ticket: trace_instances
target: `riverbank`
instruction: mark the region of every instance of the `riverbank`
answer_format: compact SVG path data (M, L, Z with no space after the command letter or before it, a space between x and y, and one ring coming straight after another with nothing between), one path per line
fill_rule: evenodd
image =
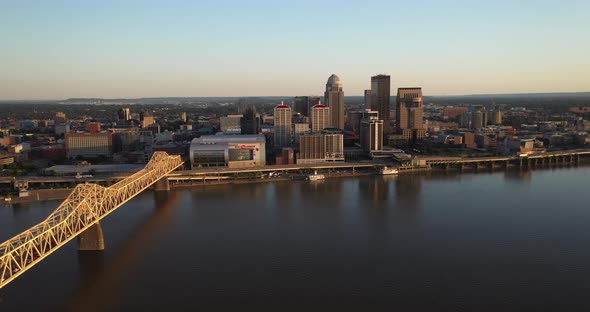
M293 181L292 177L287 174L279 177L244 178L239 179L199 180L190 180L187 182L170 182L171 189L185 189L189 188L231 184L251 184L275 182L284 182ZM70 194L73 189L69 188L63 189L55 189L29 190L29 196L25 197L10 197L9 202L5 196L0 198L0 203L7 204L15 204L59 200L64 200ZM449 169L435 168L406 168L406 170L400 170L399 175L418 174L442 172L469 173L511 171L518 171L512 166L507 168L499 167L490 168L486 167L476 169L476 168L467 167L461 170L456 168ZM323 173L326 179L332 179L373 175L376 173L357 171L353 172L343 171L337 171L339 172ZM582 161L579 165L569 164L565 164L537 167L530 170L573 167L590 165L590 161Z
M216 180L198 181L194 181L186 183L170 183L171 188L176 189L182 189L203 186L221 185L232 184L255 184L259 183L280 182L287 182L295 180L292 177L287 176L283 177L272 177L244 179L226 179ZM355 172L356 173L348 172L341 173L324 174L326 179L330 179L352 177L373 175L373 173Z
M68 197L73 189L69 188L62 189L49 189L33 190L29 190L29 196L25 197L0 197L0 202L6 204L17 204L33 202L44 201L62 200Z

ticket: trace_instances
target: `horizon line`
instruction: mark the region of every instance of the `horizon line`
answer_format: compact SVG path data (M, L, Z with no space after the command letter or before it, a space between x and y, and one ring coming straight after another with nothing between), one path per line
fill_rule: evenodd
M249 98L258 97L262 98L267 97L285 97L308 96L320 96L322 95L261 95L239 96L160 96L138 97L71 97L63 99L0 99L0 102L16 101L14 102L25 101L29 102L34 101L65 101L73 99L87 99L110 100L139 100L144 99L167 98ZM590 93L590 89L589 91L561 91L539 92L527 92L505 93L483 93L461 94L444 94L424 95L424 97L450 97L473 96L488 96L511 95L557 94L569 94ZM348 96L353 97L365 97L362 93L361 95L345 95L346 98ZM396 96L394 93L392 97Z

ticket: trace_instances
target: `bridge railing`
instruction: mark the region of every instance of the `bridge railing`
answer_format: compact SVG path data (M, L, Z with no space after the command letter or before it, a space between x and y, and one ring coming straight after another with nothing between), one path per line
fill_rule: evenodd
M146 167L108 188L93 184L86 183L77 185L71 193L57 209L42 222L8 240L0 245L0 288L10 281L91 226L114 210L182 164L181 156L170 156L163 152L156 152Z

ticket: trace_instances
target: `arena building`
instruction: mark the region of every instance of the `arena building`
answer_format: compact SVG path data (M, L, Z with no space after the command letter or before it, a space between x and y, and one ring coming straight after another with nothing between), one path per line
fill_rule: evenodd
M195 169L200 167L223 166L231 168L239 168L261 166L266 165L266 160L265 139L264 135L211 135L193 139L190 146L190 154L191 168Z

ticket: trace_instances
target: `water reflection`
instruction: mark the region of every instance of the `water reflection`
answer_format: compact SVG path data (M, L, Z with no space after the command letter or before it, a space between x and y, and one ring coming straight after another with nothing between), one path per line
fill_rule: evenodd
M147 248L155 239L160 232L171 226L170 220L180 198L180 192L174 191L170 192L153 192L157 210L135 230L131 234L121 247L117 248L109 263L104 263L104 252L79 252L80 274L82 287L68 305L66 310L73 311L106 311L119 300L118 296L125 296L124 290L131 282L125 273L141 262ZM92 271L93 267L97 270Z
M504 180L507 182L511 183L526 184L530 184L532 180L533 172L532 170L514 169L516 170L510 170L505 172L504 176Z

